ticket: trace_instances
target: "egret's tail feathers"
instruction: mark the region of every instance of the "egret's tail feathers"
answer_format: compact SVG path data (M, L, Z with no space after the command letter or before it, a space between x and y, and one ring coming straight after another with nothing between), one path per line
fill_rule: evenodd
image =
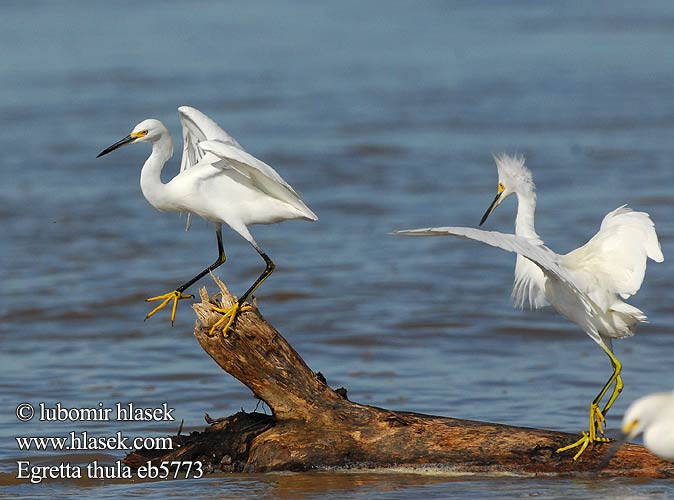
M631 316L635 320L638 322L647 322L647 316L639 309L625 302L620 301L613 304L610 309L612 311Z
M608 313L610 316L612 324L612 332L611 336L615 338L622 338L632 336L635 330L636 324L643 322L648 322L647 316L639 309L631 305L621 301L617 301L609 308Z

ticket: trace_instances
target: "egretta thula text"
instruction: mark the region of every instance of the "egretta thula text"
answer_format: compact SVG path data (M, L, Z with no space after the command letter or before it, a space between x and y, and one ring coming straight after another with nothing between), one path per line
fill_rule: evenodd
M642 311L624 301L639 290L644 278L647 258L662 263L663 257L653 223L647 213L633 211L623 205L605 216L598 232L584 245L564 255L557 254L544 245L535 230L534 223L536 195L531 173L525 165L523 157L495 156L499 180L495 198L480 221L481 226L497 206L514 193L518 198L518 206L514 235L463 227L442 227L397 231L396 234L412 236L450 236L479 241L517 254L512 298L515 306L537 308L550 305L560 314L575 323L597 343L608 356L613 367L613 373L591 404L589 412L589 428L577 442L556 450L560 452L579 448L573 459L577 459L590 443L611 441L603 435L604 417L622 391L621 364L612 351L612 339L632 336L637 323L647 321ZM604 406L600 408L601 402L613 386Z
M274 263L258 245L247 227L256 224L271 224L292 219L315 221L317 217L304 203L296 192L273 168L249 154L229 135L212 120L195 108L183 106L178 109L182 126L184 143L180 172L167 183L161 181L162 169L173 153L173 144L168 129L157 119L147 119L136 125L129 135L102 151L100 157L128 144L150 143L153 151L141 169L140 182L142 193L151 205L161 211L188 212L187 229L194 214L215 224L218 252L215 262L171 292L148 298L147 301L161 301L147 316L146 320L172 302L171 320L173 324L179 300L192 297L182 293L198 280L224 263L226 258L222 238L222 224L226 224L248 241L265 261L267 267L231 308L212 308L224 315L210 330L211 335L221 323L228 322L222 329L224 336L243 307L244 302L274 270Z
M625 412L622 424L622 431L628 441L643 433L643 440L646 447L654 454L667 460L674 461L674 392L661 392L645 396L634 401Z

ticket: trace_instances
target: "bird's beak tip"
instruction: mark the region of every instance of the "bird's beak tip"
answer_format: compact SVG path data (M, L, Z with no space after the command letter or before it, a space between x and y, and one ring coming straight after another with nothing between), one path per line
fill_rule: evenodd
M499 203L499 201L502 195L502 192L498 192L493 201L487 210L482 217L480 221L479 226L481 227Z
M98 158L111 152L119 148L128 144L132 143L136 138L129 134L124 138L112 145L102 151L98 154L96 158Z
M625 440L629 440L634 438L637 433L635 431L638 425L638 420L634 420L629 422L622 426L622 433Z

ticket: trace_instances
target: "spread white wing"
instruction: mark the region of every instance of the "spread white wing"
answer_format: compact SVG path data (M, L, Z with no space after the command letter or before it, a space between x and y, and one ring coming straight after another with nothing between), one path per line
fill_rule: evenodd
M206 153L212 153L219 160L211 164L216 167L233 169L249 179L257 189L290 205L302 213L310 220L317 220L317 216L307 207L292 187L270 166L253 156L236 145L223 140L206 140L198 144L199 149Z
M593 314L598 309L590 297L580 289L576 283L573 275L561 263L560 256L545 246L541 240L527 238L515 235L463 227L440 227L436 228L430 228L396 231L395 234L410 236L453 236L465 239L479 241L498 248L521 255L538 266L549 279L554 279L566 288L569 293L578 298L589 314Z
M230 145L236 148L242 149L238 142L220 127L210 118L195 108L187 106L180 106L178 110L182 126L183 138L183 152L180 171L182 172L194 166L205 156L205 152L199 147L199 142L210 140L217 140ZM190 227L193 215L188 212L186 230Z
M605 216L598 232L584 245L560 258L566 268L591 274L608 291L619 294L624 300L639 290L643 281L648 257L657 262L662 262L664 259L653 223L648 214L643 212L635 212L623 205Z

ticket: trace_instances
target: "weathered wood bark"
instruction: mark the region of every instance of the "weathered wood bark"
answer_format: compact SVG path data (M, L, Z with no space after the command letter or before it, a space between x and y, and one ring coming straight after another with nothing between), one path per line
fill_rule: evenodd
M222 368L247 386L273 410L273 416L243 412L215 422L204 432L175 438L180 447L169 454L161 455L138 451L127 456L126 464L137 465L148 460L200 460L216 469L231 471L303 470L338 467L418 467L442 469L455 473L492 473L570 475L591 473L603 476L674 477L674 464L660 460L638 445L625 445L604 468L601 464L611 445L597 445L587 450L575 464L571 459L572 453L558 455L554 450L578 438L571 434L388 410L351 402L328 386L322 376L311 371L298 354L274 328L264 320L256 308L239 316L234 328L225 339L222 334L208 336L209 328L220 316L210 308L211 300L203 289L202 302L194 305L198 320L194 334L202 347ZM234 299L220 282L222 290L221 302L225 306L232 304Z

